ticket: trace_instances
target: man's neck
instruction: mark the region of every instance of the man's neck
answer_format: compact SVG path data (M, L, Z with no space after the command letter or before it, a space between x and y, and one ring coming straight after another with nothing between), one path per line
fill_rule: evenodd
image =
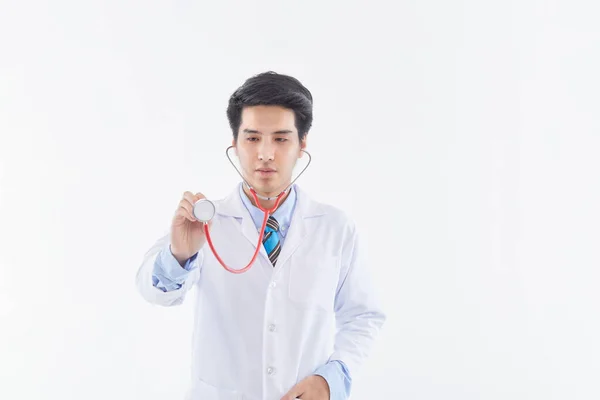
M264 200L257 196L260 206L264 209L268 209L272 208L277 200L277 197L272 200ZM243 186L243 190L245 194L253 205L257 206L256 201L255 203L254 197L246 185L241 185ZM291 187L284 195L278 206L278 209L283 204L288 197L291 191ZM269 197L268 195L264 197Z

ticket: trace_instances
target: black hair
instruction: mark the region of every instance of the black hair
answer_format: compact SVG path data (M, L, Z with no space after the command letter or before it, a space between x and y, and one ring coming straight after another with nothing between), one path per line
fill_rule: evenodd
M233 134L234 140L237 141L239 128L241 124L242 109L247 106L268 105L276 105L292 110L295 115L295 126L298 132L300 142L311 128L313 116L312 110L313 106L313 101L311 92L301 84L299 80L290 76L268 71L251 77L231 95L227 109L227 115Z

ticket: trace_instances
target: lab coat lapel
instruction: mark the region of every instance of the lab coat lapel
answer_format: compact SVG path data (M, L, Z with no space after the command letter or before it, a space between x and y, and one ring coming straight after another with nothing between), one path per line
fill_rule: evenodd
M314 201L296 184L297 202L296 207L290 223L290 227L276 265L282 267L291 256L307 238L309 233L307 219L324 214L324 210L319 203Z
M237 185L236 188L220 203L216 205L217 213L228 217L232 217L238 219L231 221L239 230L244 237L248 240L254 252L259 239L259 233L255 225L249 212L245 207L240 198L239 189ZM260 248L259 256L263 257L266 261L270 263L265 249L261 243ZM250 262L251 258L251 254L249 254L247 262ZM238 267L241 268L245 267L245 265Z
M291 221L289 230L280 254L277 262L276 267L282 267L289 258L297 249L307 236L307 231L305 218L300 214L300 210L296 209Z
M255 250L259 239L259 233L248 211L244 210L249 215L244 215L240 222L241 228L241 232L252 245L253 250ZM270 262L264 246L261 243L259 255L263 257L266 261ZM248 258L248 262L251 260ZM251 255L248 256L251 257Z

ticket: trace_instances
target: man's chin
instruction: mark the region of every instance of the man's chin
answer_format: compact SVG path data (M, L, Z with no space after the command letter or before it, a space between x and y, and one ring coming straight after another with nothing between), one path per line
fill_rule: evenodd
M254 187L255 191L259 194L266 197L272 197L276 196L280 194L280 191L277 190L278 188L270 186L257 186L259 187Z
M272 190L273 185L269 184L265 184L265 182L258 181L253 179L252 180L248 179L246 179L247 181L250 185L257 193L261 193L265 191L266 190ZM247 188L247 185L244 185L245 188Z
M261 195L267 197L273 197L279 195L284 188L280 185L276 185L271 183L267 184L263 183L259 183L254 186L253 187L256 192Z
M260 195L266 197L273 197L277 196L287 187L286 183L279 180L271 179L252 179L248 181L254 190Z

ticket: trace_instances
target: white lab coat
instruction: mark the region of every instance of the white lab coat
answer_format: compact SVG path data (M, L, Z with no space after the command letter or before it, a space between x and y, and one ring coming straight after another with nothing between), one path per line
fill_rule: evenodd
M186 399L191 400L278 400L297 383L331 360L343 360L353 378L367 357L386 317L376 299L362 248L354 223L342 212L334 207L314 201L301 188L296 186L298 198L288 233L275 268L271 265L263 246L253 266L244 274L232 274L223 269L207 244L198 252L197 266L180 289L168 293L154 287L151 279L154 261L160 251L168 251L170 238L168 234L157 241L146 254L136 276L136 284L143 298L153 304L172 307L182 303L191 289L196 288L191 383ZM229 267L238 269L248 265L258 240L258 233L250 215L243 205L237 187L227 198L215 202L217 211L211 229L211 238L220 256Z

